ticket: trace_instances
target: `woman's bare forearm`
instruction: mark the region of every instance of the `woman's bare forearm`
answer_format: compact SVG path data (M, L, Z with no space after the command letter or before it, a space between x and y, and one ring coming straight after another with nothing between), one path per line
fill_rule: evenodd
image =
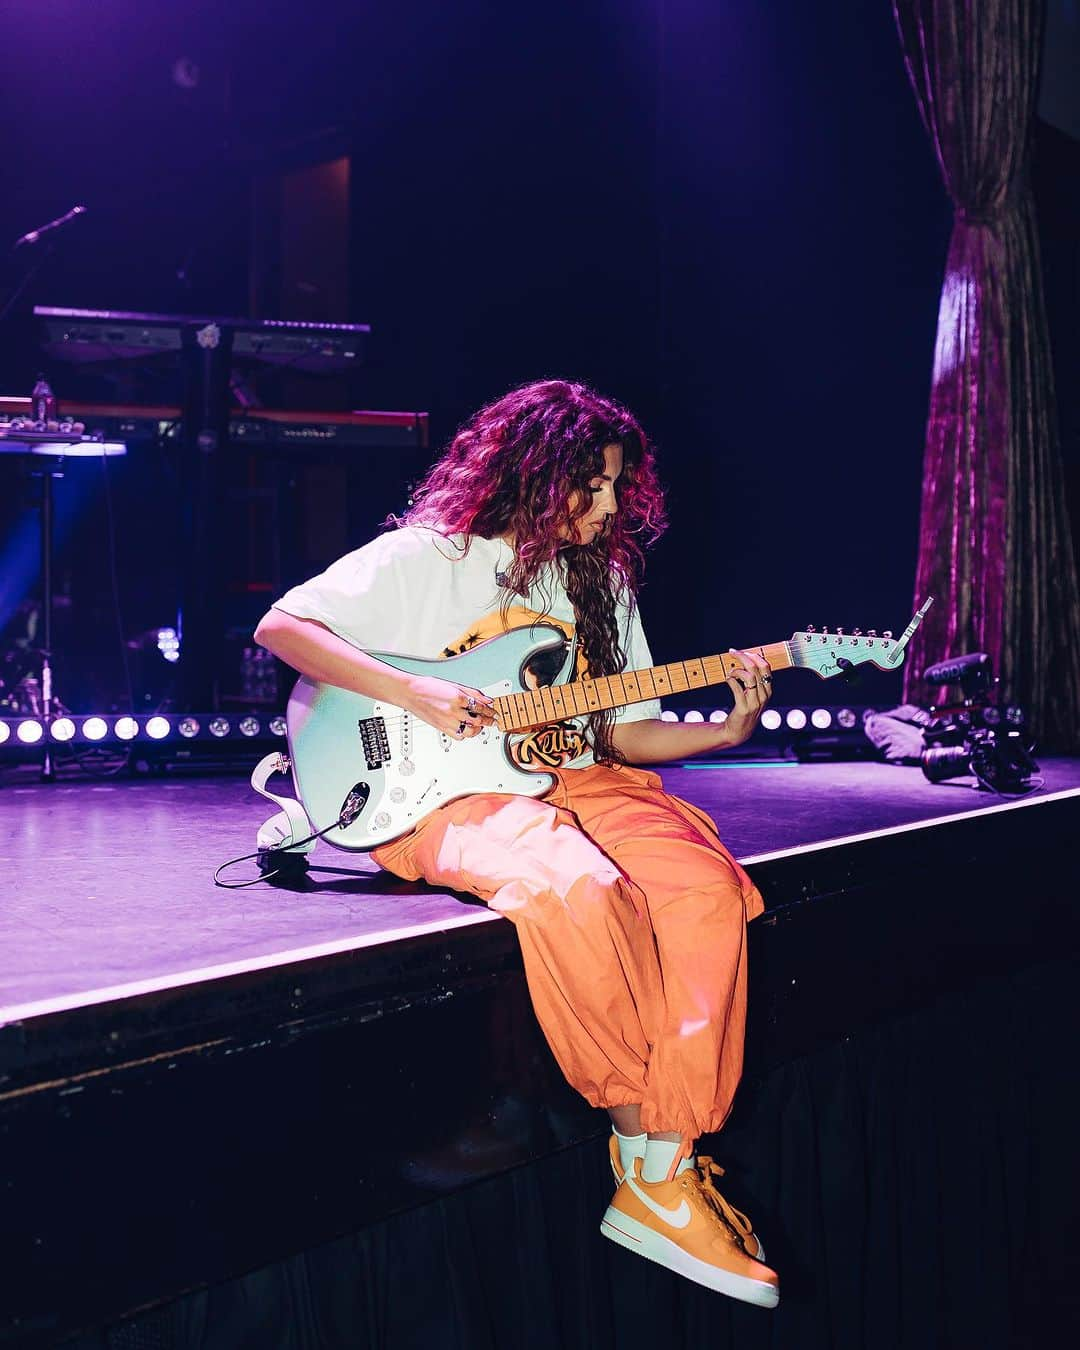
M321 682L331 684L373 698L404 706L411 683L410 676L359 650L317 621L298 618L272 608L261 620L254 633L255 641L303 675Z
M618 724L613 728L612 739L615 746L631 764L659 763L677 759L690 758L699 754L731 748L741 743L723 724L707 723L675 723L652 718Z

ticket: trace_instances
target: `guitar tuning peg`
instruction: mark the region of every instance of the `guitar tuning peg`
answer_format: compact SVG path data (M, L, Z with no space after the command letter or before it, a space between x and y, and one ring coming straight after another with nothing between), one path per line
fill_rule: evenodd
M861 628L857 627L853 629L853 635L857 637L862 636L862 632Z
M814 633L816 630L814 624L807 624L804 631L810 633Z
M844 629L841 627L837 627L836 632L836 636L844 636Z
M876 630L868 630L867 636L871 638L876 638L878 635Z
M827 626L823 626L821 631L823 636L827 636L829 631Z
M892 630L884 630L883 635L884 639L890 639L894 636Z

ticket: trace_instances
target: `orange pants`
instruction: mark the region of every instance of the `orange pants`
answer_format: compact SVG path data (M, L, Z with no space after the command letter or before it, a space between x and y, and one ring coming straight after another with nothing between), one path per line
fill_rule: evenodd
M764 909L758 890L720 842L712 821L696 807L663 792L658 776L633 767L600 766L556 772L557 785L545 799L482 793L447 804L421 822L413 833L375 851L379 864L403 878L471 892L516 924L533 1007L552 1050L568 1081L593 1105L605 1108L639 1103L645 1131L678 1133L688 1142L721 1126L729 1112L742 1069L747 987L746 922Z

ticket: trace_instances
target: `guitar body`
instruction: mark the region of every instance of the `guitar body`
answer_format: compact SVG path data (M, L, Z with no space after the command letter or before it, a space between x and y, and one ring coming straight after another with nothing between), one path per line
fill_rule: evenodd
M507 793L540 797L554 785L553 776L519 769L510 756L510 736L495 725L462 742L445 735L400 707L302 677L295 686L287 707L288 740L295 787L316 832L334 826L344 812L350 823L327 831L325 841L341 849L364 852L405 834L433 810L456 798L477 793ZM435 661L382 653L370 653L382 662L408 673L451 681L496 697L526 690L527 669L538 655L566 642L563 632L543 624L495 637L460 655ZM555 681L563 683L574 666L572 647Z

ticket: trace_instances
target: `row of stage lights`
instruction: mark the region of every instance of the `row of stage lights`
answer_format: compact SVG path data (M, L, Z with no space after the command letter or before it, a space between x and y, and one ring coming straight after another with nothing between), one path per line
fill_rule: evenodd
M808 725L817 730L826 730L835 725L844 730L852 730L859 724L859 718L854 709L844 707L835 711L819 707L808 712L800 708L792 708L785 711L769 708L762 714L760 726L763 730L771 732L780 730L784 726L793 731L803 731ZM721 708L707 714L697 710L688 710L680 714L671 710L663 711L660 718L665 721L692 723L710 722L723 724L727 719L729 713Z
M74 717L61 715L49 723L34 717L0 719L0 745L10 740L32 747L48 739L56 743L152 740L157 742L180 738L187 740L209 737L219 740L231 738L285 737L286 725L284 716L276 715L264 720L250 714L231 719L223 714L177 715L155 714L142 719L127 715L108 718L103 716ZM835 725L843 730L853 730L860 721L855 711L845 707L835 711L819 707L808 712L800 707L786 710L768 709L762 715L761 726L764 731L775 732L786 726L790 731L801 731L809 726L817 730L826 730ZM718 709L707 713L693 709L681 713L666 709L661 715L664 721L692 723L723 723L729 715L725 710Z
M113 717L95 716L82 717L60 716L47 723L42 718L28 717L0 719L0 745L10 740L32 747L47 740L61 744L72 742L96 743L119 741L124 743L147 739L159 742L180 738L186 740L209 737L218 740L233 738L284 737L286 730L285 718L277 714L265 720L250 714L230 718L222 714L184 715L155 714L141 719L127 715Z

